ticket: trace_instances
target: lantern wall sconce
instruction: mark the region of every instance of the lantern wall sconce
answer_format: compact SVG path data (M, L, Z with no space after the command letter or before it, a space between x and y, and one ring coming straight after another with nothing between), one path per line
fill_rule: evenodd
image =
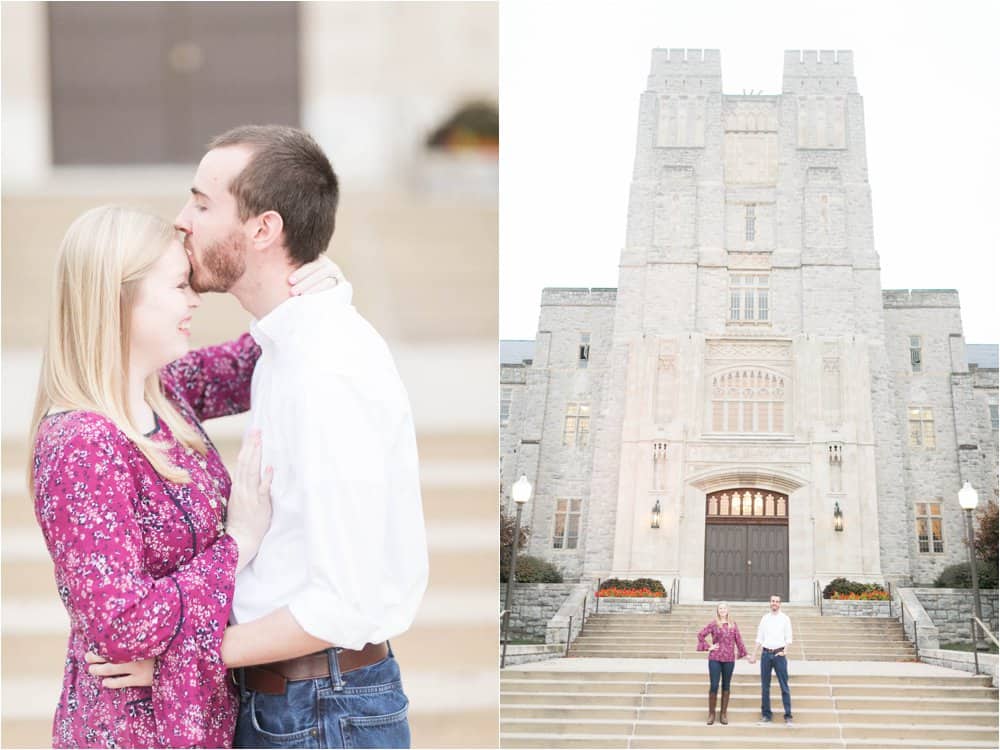
M650 528L655 529L660 528L661 511L661 507L659 499L657 499L651 511L651 519Z
M844 528L843 519L843 514L839 506L839 502L835 502L833 517L834 519L834 530L837 532L842 532Z

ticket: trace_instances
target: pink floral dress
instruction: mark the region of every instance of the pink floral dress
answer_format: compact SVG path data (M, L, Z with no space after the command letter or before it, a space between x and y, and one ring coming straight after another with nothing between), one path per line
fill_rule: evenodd
M62 690L53 725L53 747L231 747L238 704L220 656L221 641L230 613L238 551L235 541L224 533L225 510L232 482L212 443L205 457L182 446L159 419L152 438L166 446L173 463L190 471L191 484L175 484L162 479L132 442L109 419L89 411L72 411L50 415L40 424L34 450L35 512L54 563L57 589L68 612L71 624ZM164 390L186 420L201 430L198 421L248 410L251 377L260 350L248 334L233 342L192 352L160 372ZM108 689L88 673L84 655L92 650L115 663L156 657L152 687Z

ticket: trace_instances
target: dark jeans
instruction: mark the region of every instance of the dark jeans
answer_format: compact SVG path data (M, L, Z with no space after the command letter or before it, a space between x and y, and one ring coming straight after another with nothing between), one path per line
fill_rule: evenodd
M387 658L366 667L341 675L337 661L329 649L330 677L289 682L284 695L270 695L241 688L240 710L234 742L234 748L409 748L408 700L403 691L399 669L390 647Z
M735 666L735 662L722 662L710 659L708 661L710 680L710 692L714 693L718 691L720 676L722 681L722 691L729 691L731 679Z
M787 660L785 655L775 656L768 652L763 652L760 661L761 691L761 709L762 717L766 719L772 719L772 712L770 704L770 687L772 667L778 678L781 691L785 719L792 718L790 693L788 685Z

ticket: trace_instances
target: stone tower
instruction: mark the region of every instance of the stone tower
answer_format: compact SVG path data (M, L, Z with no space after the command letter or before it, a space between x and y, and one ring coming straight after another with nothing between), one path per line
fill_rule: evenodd
M862 107L850 52L786 52L780 95L723 95L719 51L656 49L639 109L635 162L604 391L596 416L590 498L585 517L584 574L679 577L682 600L696 601L727 590L745 572L760 591L781 589L794 600L810 599L814 579L839 575L875 581L908 573L900 431L887 360L878 258L874 250ZM659 528L651 528L650 509L658 502L663 514ZM844 520L843 531L833 529L835 508Z

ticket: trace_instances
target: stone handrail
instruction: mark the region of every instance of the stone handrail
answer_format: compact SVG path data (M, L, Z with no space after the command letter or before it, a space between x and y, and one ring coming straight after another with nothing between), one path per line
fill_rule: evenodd
M547 622L545 644L562 644L566 646L576 638L584 626L585 610L590 611L587 603L593 592L595 584L588 582L583 582L574 588L564 601L557 613Z
M974 616L972 619L974 627L977 626L996 647L1000 650L1000 642L983 622Z
M939 631L920 602L915 592L912 588L896 586L893 590L893 598L898 597L901 613L901 620L906 637L911 637L911 632L918 653L924 649L940 649Z

